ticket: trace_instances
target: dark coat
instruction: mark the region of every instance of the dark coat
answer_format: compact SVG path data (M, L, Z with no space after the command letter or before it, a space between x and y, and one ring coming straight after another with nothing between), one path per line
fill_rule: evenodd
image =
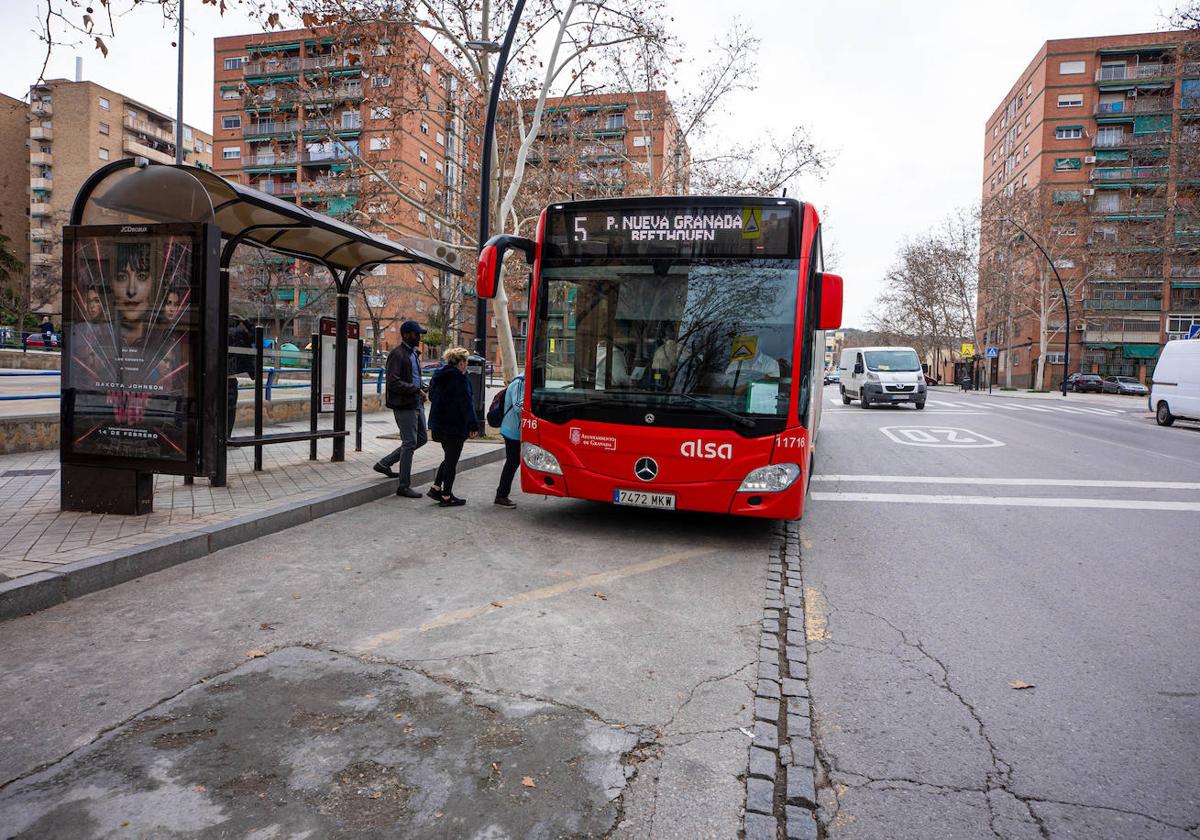
M385 406L394 409L412 409L424 403L424 396L413 380L413 366L420 363L415 350L402 343L389 353L385 367Z
M473 390L467 376L455 366L444 365L435 372L430 382L430 409L428 424L431 434L438 440L465 440L471 432L479 432L480 426L474 410Z

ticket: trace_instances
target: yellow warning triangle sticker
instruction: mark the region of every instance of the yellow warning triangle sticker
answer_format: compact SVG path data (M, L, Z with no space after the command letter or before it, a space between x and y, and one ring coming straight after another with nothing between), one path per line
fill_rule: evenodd
M744 207L742 213L742 224L743 222L742 235L742 239L753 239L757 238L761 235L762 207Z

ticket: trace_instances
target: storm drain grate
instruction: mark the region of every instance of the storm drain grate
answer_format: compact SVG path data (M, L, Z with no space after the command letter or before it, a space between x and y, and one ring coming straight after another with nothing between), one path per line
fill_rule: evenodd
M0 472L0 478L15 477L22 477L45 476L52 475L58 470L52 469L35 469L31 470L11 470Z

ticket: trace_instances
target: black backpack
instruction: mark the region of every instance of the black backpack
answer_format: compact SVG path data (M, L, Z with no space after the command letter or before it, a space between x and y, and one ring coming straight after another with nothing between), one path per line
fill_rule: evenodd
M494 396L490 404L486 414L486 421L488 425L494 428L500 427L507 413L504 409L504 402L507 394L508 386L507 386ZM516 407L515 403L509 410Z

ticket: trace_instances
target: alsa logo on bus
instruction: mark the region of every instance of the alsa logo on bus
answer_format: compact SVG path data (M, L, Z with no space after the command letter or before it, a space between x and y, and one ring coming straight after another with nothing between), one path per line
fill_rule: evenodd
M680 448L681 455L688 458L732 460L733 455L732 444L728 443L719 444L698 439L684 442Z

